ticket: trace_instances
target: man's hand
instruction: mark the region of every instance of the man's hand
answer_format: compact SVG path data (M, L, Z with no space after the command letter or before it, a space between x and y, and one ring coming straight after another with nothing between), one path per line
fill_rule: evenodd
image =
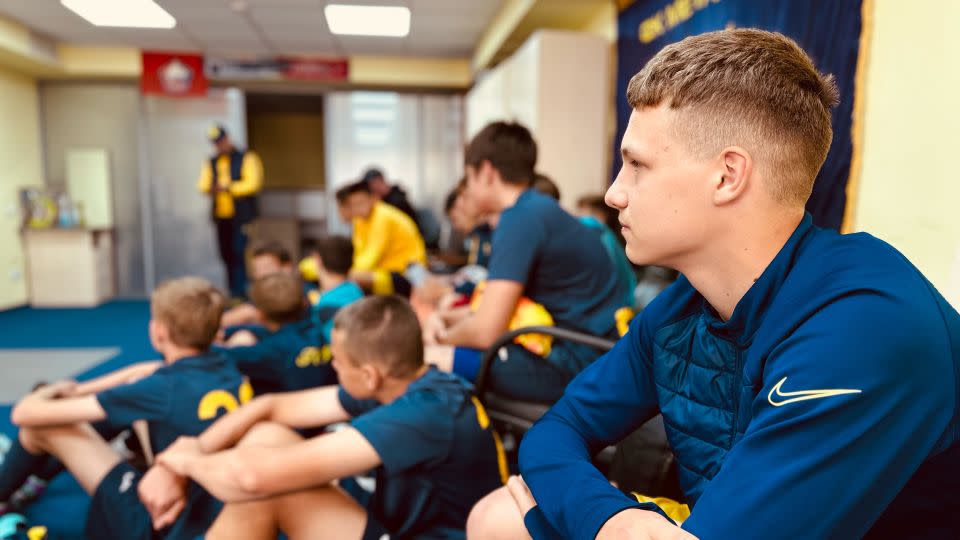
M174 523L186 504L186 493L187 479L174 473L163 465L156 465L150 468L139 484L138 489L139 498L150 514L154 529L160 530Z
M75 388L77 387L77 382L72 380L64 380L41 386L32 392L31 397L39 399L54 399L72 396Z
M203 454L198 439L194 437L181 436L161 454L157 456L157 463L166 467L176 474L182 476L188 476L187 471L188 465L195 459Z
M696 540L696 537L674 525L658 513L651 511L633 508L622 511L616 514L607 521L597 534L596 540Z
M428 318L424 325L423 334L424 343L428 345L434 345L442 343L443 338L446 331L446 326L442 318L438 312L433 312Z
M520 476L511 476L507 483L508 491L513 498L520 512L520 516L524 516L537 504L528 487Z

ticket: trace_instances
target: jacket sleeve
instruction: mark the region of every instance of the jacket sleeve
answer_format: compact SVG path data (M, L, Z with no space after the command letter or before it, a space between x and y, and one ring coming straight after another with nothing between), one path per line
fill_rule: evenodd
M879 292L868 291L847 295L822 308L799 327L770 353L762 372L763 387L752 404L752 420L743 438L729 452L720 470L703 493L683 527L704 540L726 538L858 538L864 535L935 447L951 417L955 396L952 357L942 314L934 306L922 307Z
M229 190L231 195L235 197L242 197L254 195L261 190L263 183L263 169L261 161L258 155L255 152L249 151L245 155L241 167L241 179L230 184Z
M657 413L657 404L649 351L648 333L643 330L643 313L611 351L596 361L571 382L560 401L524 436L519 457L521 473L538 504L536 511L528 514L526 522L532 536L537 539L550 538L556 535L571 539L592 539L607 520L624 509L643 506L619 491L592 464L591 459L595 452L625 437ZM541 530L537 524L541 515L555 531Z

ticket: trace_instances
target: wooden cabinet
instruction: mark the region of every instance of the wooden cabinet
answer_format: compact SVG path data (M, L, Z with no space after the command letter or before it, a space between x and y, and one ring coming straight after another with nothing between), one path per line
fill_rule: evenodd
M26 255L28 288L30 304L35 307L85 307L97 305L115 296L114 242L112 229L28 229L24 231L24 246Z

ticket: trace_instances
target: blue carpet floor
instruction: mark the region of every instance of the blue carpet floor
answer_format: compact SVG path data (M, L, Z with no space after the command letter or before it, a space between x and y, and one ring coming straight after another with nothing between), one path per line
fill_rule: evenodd
M118 355L75 376L78 380L86 380L138 361L158 358L148 339L149 306L147 300L113 301L97 308L85 309L37 309L23 308L0 312L0 349L118 347L121 351ZM84 539L82 532L89 499L69 474L61 474L52 481L43 497L29 507L26 513L32 524L47 525L52 540ZM0 407L0 431L14 437L16 431L10 422L10 404L5 404Z

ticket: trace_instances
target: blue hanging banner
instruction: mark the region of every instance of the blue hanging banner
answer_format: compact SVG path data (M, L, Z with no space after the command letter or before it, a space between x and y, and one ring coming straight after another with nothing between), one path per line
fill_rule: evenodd
M835 75L840 92L840 104L834 109L832 118L834 134L832 145L814 186L807 208L817 225L839 230L843 222L847 196L846 192L853 156L853 115L858 63L862 26L862 0L779 0L775 2L756 0L640 0L623 7L618 18L617 133L613 172L614 178L621 166L619 148L631 111L625 98L628 81L664 46L690 36L731 27L751 27L780 32L794 39L809 54L820 71Z

